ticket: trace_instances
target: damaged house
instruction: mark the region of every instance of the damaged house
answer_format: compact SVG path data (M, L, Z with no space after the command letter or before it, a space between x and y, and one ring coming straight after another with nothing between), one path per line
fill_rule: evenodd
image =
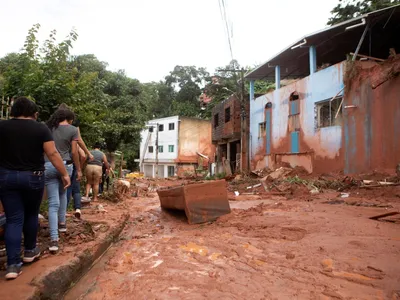
M244 108L245 112L245 120L241 121L242 115L242 106L236 94L232 94L230 97L214 106L212 112L212 141L216 148L216 173L230 173L240 171L242 165L245 169L247 166L246 155L241 155L242 152L247 153L246 148L245 150L246 145L242 145L242 125L248 127L249 121L248 115L249 107L248 102ZM246 125L242 123L246 121ZM240 159L243 157L243 161Z
M250 158L252 170L266 167L275 168L280 164L287 163L293 167L302 166L309 172L318 173L336 171L342 171L347 174L364 172L376 169L383 170L393 170L400 161L400 55L395 52L400 53L400 5L369 13L306 36L296 42L249 73L245 77L250 83ZM260 97L254 97L254 80L275 80L277 89ZM294 79L297 81L285 86L280 86L283 79Z
M163 178L175 176L187 176L203 170L207 172L215 154L215 148L211 142L211 122L206 120L176 116L157 119L154 119L147 122L146 129L141 132L140 159L138 161L140 165L140 169L146 177L154 177Z

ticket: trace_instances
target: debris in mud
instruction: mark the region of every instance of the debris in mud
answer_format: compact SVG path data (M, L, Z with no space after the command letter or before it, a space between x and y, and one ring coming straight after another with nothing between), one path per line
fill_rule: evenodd
M202 246L200 246L192 242L190 242L186 244L188 245L182 245L179 247L183 250L188 252L200 254L201 256L205 256L208 254L208 250L206 247Z
M208 222L216 220L220 216L231 213L229 204L225 180L219 180L217 181L209 181L205 182L172 187L164 189L159 189L157 192L159 196L161 208L185 211L189 224L195 224Z
M293 171L293 169L284 167L280 167L262 179L263 180L268 180L266 179L273 180L279 179L283 178L288 175Z
M374 220L379 220L379 219L395 215L400 214L399 212L390 212L388 213L382 214L368 218Z

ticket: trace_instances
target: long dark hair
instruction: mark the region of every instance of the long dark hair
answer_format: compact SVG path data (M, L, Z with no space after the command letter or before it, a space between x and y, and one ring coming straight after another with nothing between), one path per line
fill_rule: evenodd
M73 121L75 117L73 112L71 110L67 109L59 109L54 112L46 123L46 124L50 130L52 130L58 128L59 124L64 121L66 120L69 121Z

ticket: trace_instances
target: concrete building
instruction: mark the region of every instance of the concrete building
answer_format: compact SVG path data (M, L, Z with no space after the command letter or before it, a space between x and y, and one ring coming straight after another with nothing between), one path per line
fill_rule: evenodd
M242 139L242 114L242 110L240 101L235 94L224 101L215 105L212 111L212 141L216 148L216 172L221 173L226 172L225 164L228 163L232 172L239 171L242 164L244 168L247 168L247 149L243 149L241 141ZM245 121L248 129L249 120L248 116L249 108L249 104L246 100L245 115ZM244 154L240 155L243 150Z
M400 21L400 5L390 8L370 13L306 36L293 44L245 76L250 83L250 157L252 170L267 167L274 168L282 163L303 167L310 172L320 173L334 171L343 171L348 174L369 171L373 169L393 170L400 161L400 97L400 56L395 53L400 51L399 27ZM262 79L275 80L277 89L260 97L254 97L254 81ZM281 79L296 79L292 84L281 87Z
M208 165L212 162L215 154L215 148L211 142L211 122L206 120L175 116L165 118L150 120L147 124L147 128L141 132L140 161L140 169L146 177L157 177L164 178L174 176L182 176L192 174L195 170L208 169Z

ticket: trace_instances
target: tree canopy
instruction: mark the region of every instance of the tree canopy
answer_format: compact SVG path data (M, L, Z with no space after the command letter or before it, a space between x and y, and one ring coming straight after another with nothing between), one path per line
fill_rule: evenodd
M339 0L339 3L331 10L332 17L329 18L327 25L334 25L339 23L356 17L373 11L389 7L398 4L400 4L400 0Z
M239 70L241 67L237 61L233 61L228 65L218 69L212 76L205 68L193 66L177 66L162 80L158 82L142 83L127 76L123 69L115 72L107 70L108 64L99 60L93 54L71 55L71 50L79 35L73 29L63 41L58 42L56 30L51 31L48 38L41 44L36 38L41 26L36 24L29 30L21 52L9 54L0 59L0 99L22 96L27 96L38 104L40 111L40 121L46 121L60 104L64 103L73 109L79 119L82 136L90 148L95 142L104 142L108 151L123 150L130 169L135 167L134 158L139 157L140 133L147 120L175 115L210 119L212 107L227 98L233 93L239 93L238 73L227 71L220 71L220 69L232 69ZM201 109L199 98L204 92L212 100L205 111ZM272 87L270 83L256 82L257 92L266 91Z

